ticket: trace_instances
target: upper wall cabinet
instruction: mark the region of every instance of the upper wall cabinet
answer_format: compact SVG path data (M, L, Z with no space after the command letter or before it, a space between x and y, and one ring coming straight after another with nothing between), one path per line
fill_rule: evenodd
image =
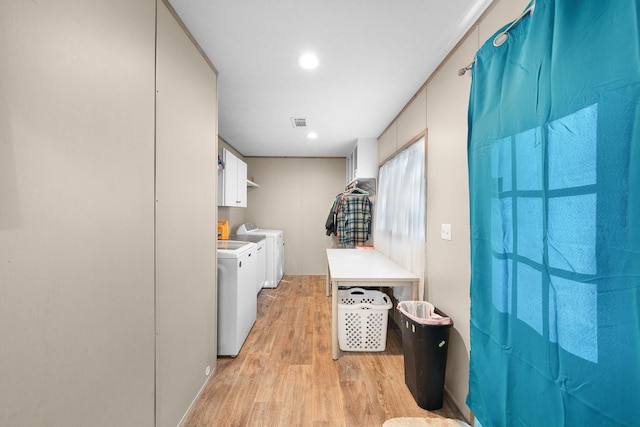
M347 156L346 165L346 183L348 184L357 179L376 178L378 165L377 158L378 152L376 139L358 139L354 148L351 153Z
M247 207L247 164L225 148L220 148L218 154L221 158L223 167L218 172L218 206Z

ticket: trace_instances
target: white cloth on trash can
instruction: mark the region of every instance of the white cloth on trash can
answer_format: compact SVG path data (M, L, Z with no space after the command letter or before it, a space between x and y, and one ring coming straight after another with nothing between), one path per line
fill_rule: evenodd
M443 317L436 313L434 305L426 301L401 301L396 308L409 318L420 324L435 325L443 325L452 323L450 317Z

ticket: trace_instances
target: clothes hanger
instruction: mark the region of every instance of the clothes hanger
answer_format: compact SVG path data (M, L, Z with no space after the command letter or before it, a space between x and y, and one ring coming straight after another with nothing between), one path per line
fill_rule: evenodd
M354 185L354 187L350 189L343 193L345 196L350 195L368 195L370 194L366 191L358 187L355 187ZM359 194L353 194L357 192Z

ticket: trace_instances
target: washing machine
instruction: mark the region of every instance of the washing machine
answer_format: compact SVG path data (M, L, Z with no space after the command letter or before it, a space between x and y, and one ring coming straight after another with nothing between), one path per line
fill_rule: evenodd
M266 240L265 248L266 250L266 280L263 288L273 288L277 287L283 277L284 267L284 234L283 230L267 229L260 228L254 223L247 223L241 225L236 232L237 235L263 235Z
M258 261L257 256L258 245L253 242L228 241L218 241L217 260L218 282L217 339L217 354L221 356L237 356L257 318L257 298L255 290L256 286Z

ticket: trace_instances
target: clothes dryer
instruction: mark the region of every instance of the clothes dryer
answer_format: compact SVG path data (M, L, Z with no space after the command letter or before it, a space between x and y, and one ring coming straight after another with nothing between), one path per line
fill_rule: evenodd
M283 277L284 269L284 230L268 229L259 228L255 223L246 223L237 228L236 235L263 235L266 240L266 280L263 288L273 288L277 287Z

